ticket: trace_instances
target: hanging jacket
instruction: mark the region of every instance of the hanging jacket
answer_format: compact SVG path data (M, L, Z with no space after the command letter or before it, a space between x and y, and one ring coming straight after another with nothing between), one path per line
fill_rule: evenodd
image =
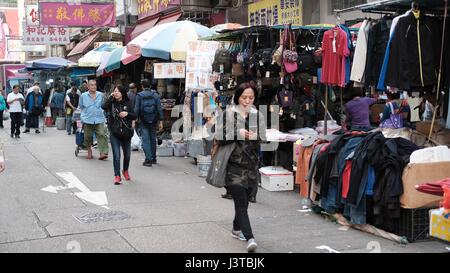
M383 17L380 21L374 24L369 31L368 38L367 55L365 83L370 86L376 85L380 74L383 62L384 57L389 39L391 18Z
M388 68L385 83L389 86L405 90L412 90L410 88L431 86L435 84L436 80L437 65L436 56L440 50L436 48L436 44L439 44L439 27L435 20L421 13L418 20L412 12L408 16L400 18L392 39Z

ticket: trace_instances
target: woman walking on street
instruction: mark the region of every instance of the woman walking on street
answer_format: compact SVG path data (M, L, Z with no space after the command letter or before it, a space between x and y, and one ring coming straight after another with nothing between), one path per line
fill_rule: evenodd
M136 119L136 115L131 107L131 103L128 98L126 90L121 86L117 86L108 98L103 103L102 107L108 114L108 128L110 132L110 140L113 153L114 179L114 184L119 185L121 184L120 166L120 161L121 155L120 150L121 146L124 155L123 166L123 175L126 181L131 180L128 169L129 169L131 150L131 141L134 131L132 127L132 122Z
M258 153L261 141L265 139L265 124L264 119L255 107L254 104L257 98L257 94L256 87L251 83L243 83L237 89L233 98L235 105L225 111L218 126L218 131L223 133L223 139L217 139L220 146L228 145L234 142L236 146L229 159L226 174L226 184L227 190L232 196L235 206L235 217L233 223L232 236L238 239L247 241L247 248L248 252L254 252L258 246L253 235L248 214L249 197L254 188L258 186L258 166L259 158Z

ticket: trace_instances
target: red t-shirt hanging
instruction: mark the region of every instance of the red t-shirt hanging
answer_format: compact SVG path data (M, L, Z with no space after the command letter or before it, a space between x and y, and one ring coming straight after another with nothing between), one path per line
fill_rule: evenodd
M322 77L321 82L324 84L343 87L345 86L345 60L350 54L348 47L348 43L347 34L343 30L338 27L332 29L325 32L324 34L322 46L322 52L323 56L322 60Z

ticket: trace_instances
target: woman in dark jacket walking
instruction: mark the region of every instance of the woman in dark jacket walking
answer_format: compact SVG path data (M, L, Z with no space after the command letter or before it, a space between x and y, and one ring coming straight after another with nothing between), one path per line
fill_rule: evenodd
M258 186L259 176L258 169L260 141L265 139L265 123L263 117L254 106L257 96L256 87L250 83L243 83L237 89L234 96L235 105L225 111L218 126L218 133L223 133L222 136L216 135L218 141L220 146L228 145L234 142L236 146L230 157L227 167L226 182L226 186L233 198L235 206L235 217L233 222L232 237L239 239L248 241L247 250L253 253L257 247L252 231L248 214L249 196L253 189Z
M128 169L129 169L131 150L131 141L134 131L132 127L132 121L136 119L137 117L132 108L125 89L121 86L117 86L108 98L104 102L102 107L108 114L108 128L110 132L110 140L113 153L114 179L114 184L119 185L121 184L120 166L120 148L121 146L124 154L123 169L123 175L126 181L131 180Z

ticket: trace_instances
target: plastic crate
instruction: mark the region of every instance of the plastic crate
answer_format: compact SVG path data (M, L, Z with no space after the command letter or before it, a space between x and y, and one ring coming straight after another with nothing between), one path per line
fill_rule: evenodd
M403 236L407 238L409 242L413 242L417 241L428 240L430 239L429 232L429 226L430 222L429 213L429 209L402 209L400 214L399 229L398 235Z
M157 157L172 157L173 155L173 147L164 147L158 146L157 149L156 153Z

